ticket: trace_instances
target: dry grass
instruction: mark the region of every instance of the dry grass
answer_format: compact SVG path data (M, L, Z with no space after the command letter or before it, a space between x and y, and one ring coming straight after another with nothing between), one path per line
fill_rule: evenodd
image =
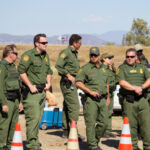
M63 49L67 47L66 45L48 45L47 51L49 55L52 68L54 72L53 79L53 88L55 92L60 92L59 83L60 78L57 73L57 70L55 68L55 64L58 57L59 52ZM115 66L117 67L124 61L125 51L130 47L116 46L100 46L100 52L102 53L107 52L112 54L116 57L114 57ZM81 66L88 62L89 60L89 50L90 46L82 46L79 51L79 59ZM19 51L19 55L18 59L16 63L17 65L19 62L19 60L22 54L26 51L33 48L33 45L31 44L27 44L23 45L19 44L20 45L17 45ZM144 53L149 60L150 60L150 47L144 47ZM5 45L0 45L0 56L1 58L2 52L3 48L4 50Z

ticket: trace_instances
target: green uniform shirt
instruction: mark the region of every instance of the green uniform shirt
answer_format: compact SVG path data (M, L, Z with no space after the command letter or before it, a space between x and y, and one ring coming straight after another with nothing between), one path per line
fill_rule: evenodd
M112 70L109 68L110 67L104 64L101 64L101 68L105 68L102 70L105 70L108 76L108 82L110 87L112 87L116 85L116 69L114 68L112 68Z
M61 51L59 55L58 59L55 66L58 71L59 74L62 75L69 73L70 74L74 76L78 75L77 74L77 70L78 71L80 67L79 64L78 56L78 52L77 50L73 50L69 45L67 49L66 47L66 49Z
M105 69L99 67L97 68L94 63L89 62L80 69L79 68L78 74L76 78L76 81L80 81L84 83L86 87L101 94L106 94L107 92L108 75L107 74Z
M7 92L8 91L19 90L20 86L19 77L18 71L17 73L16 65L12 63L10 63L7 61L3 59L0 63L0 105L7 105L7 99L5 95Z
M141 64L137 64L137 63L133 66L131 66L127 64L122 64L121 67L120 65L118 70L117 73L117 77L118 81L124 80L128 82L133 85L142 86L143 83L149 78L150 78L150 74L146 66L145 66ZM130 93L133 94L133 91L124 90L124 92L122 93L127 94L127 93L130 94Z
M37 50L35 49L37 48L34 48L24 53L21 58L18 68L18 70L19 74L26 73L27 73L27 75L31 83L36 85L39 84L45 84L46 82L46 78L48 74L53 74L53 72L50 67L50 63L48 55L46 52L44 52L41 54L39 54Z
M148 64L148 60L146 59L144 60L143 61L142 59L141 64L146 65Z

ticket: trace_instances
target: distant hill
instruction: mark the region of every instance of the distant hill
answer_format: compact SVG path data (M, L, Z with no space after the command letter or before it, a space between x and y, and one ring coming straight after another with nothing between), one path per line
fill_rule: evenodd
M24 44L22 43L28 44L33 43L33 36L32 35L18 36L7 34L0 34L0 43L17 43Z
M123 36L126 35L127 31L122 31L116 30L118 31L112 31L106 32L100 35L97 35L98 38L99 36L99 38L109 42L115 43L117 45L121 45L122 43Z
M114 43L117 45L121 45L122 44L122 40L123 36L128 32L126 31L110 31L105 33L98 35L100 34L81 34L82 38L82 44L85 45L96 45L94 46L104 45L109 42ZM0 43L8 43L25 44L32 44L33 42L33 35L26 35L22 36L6 34L0 34ZM55 35L47 38L50 45L51 44L62 44L62 42L58 40L59 35ZM68 40L70 36L69 34L65 34ZM64 44L68 44L68 41L65 41Z
M27 35L23 36L14 35L4 34L0 34L0 43L10 43L25 44L32 44L33 42L33 37L35 36L31 35ZM96 36L88 34L81 34L82 38L82 44L85 45L97 45L95 46L103 45L107 43L107 41L105 41ZM60 36L56 35L55 36L47 37L49 44L62 44L61 41L58 40L58 37ZM69 35L64 35L68 37L69 40L70 35L68 34ZM67 42L64 44L68 44L68 40Z

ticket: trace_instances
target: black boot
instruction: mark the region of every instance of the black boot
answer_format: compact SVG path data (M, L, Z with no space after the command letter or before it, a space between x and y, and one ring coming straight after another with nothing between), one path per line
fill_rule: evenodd
M78 135L78 139L81 143L82 142L85 140L85 137L84 137L79 134Z
M68 130L64 129L66 130L63 130L62 137L63 138L68 138L69 133Z

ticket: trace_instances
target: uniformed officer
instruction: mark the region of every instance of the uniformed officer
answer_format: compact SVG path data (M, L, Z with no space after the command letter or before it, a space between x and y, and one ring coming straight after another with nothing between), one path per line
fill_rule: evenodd
M24 111L26 120L27 134L27 143L26 145L29 150L39 150L40 148L40 144L38 138L38 132L41 119L43 112L45 100L45 91L49 89L51 85L52 71L50 67L50 64L49 57L46 51L47 45L48 44L47 39L45 34L36 34L34 38L34 48L30 50L25 52L22 56L18 67L18 70L20 74L20 77L23 82L22 92L23 100Z
M118 75L118 80L120 85L123 90L123 94L125 99L123 103L124 110L124 114L129 118L129 122L131 130L132 142L134 150L138 150L139 149L137 144L138 142L138 127L140 128L140 132L141 138L142 136L144 150L150 150L150 129L149 127L150 123L150 119L149 114L150 116L150 110L147 99L147 94L146 90L150 85L150 74L145 66L141 64L137 64L136 61L137 57L136 53L136 49L131 48L126 51L126 63L121 65L117 73Z
M18 110L22 111L22 104L19 105L20 97L20 88L19 75L16 68L16 65L14 64L17 58L18 52L16 46L17 45L7 45L4 49L3 53L3 57L0 63L0 150L3 150L4 145L6 145L6 149L10 150L13 136L15 128L16 123L18 122L18 118L19 112Z
M137 52L137 56L140 57L140 61L141 59L140 63L145 65L149 64L148 59L144 56L143 52L143 48L140 44L136 44L134 48L135 48Z
M137 57L136 62L142 64L144 63L140 63L144 61L142 61L143 59L144 58L140 55L138 56ZM150 86L147 90L148 94L148 100L150 106ZM150 71L150 64L144 64L148 69L149 73Z
M79 68L78 74L76 78L76 86L85 92L84 101L84 102L82 98L83 107L86 129L87 140L88 146L90 150L100 150L102 149L98 146L99 140L104 134L106 128L108 123L108 106L110 102L108 90L109 90L108 81L108 76L106 72L105 68L100 68L100 64L99 61L100 55L99 48L97 47L91 47L90 49L89 58L90 56L90 61L80 69Z
M108 74L109 85L110 101L110 105L108 107L108 112L109 116L108 125L106 130L106 134L105 132L104 137L108 137L107 138L111 137L115 137L115 136L112 132L111 134L112 130L112 122L113 106L113 92L115 91L116 87L116 69L115 69L113 60L114 56L108 53L105 53L101 55L100 60L102 64L101 63L101 67L105 69L107 74Z
M63 106L63 133L62 137L65 138L67 138L69 133L71 120L78 121L79 109L79 103L77 93L77 89L74 84L75 82L75 78L80 67L79 64L78 55L78 51L81 45L81 36L76 34L72 34L69 40L69 46L65 49L61 51L58 58L55 66L58 71L59 75L61 76L60 85L63 95L64 99ZM82 138L81 136L80 138Z

